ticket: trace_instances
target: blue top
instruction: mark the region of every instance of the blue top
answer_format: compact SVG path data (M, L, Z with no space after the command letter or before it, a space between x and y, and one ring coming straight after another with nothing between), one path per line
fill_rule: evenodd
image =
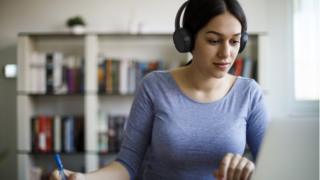
M211 180L215 179L212 174L226 153L230 153L243 154L247 142L255 160L266 128L267 119L268 119L261 89L257 83L253 80L248 78L238 77L233 86L229 91L222 99L208 103L197 102L184 94L176 83L171 74L167 71L154 71L146 76L141 83L135 97L125 129L123 142L117 160L126 167L132 180L136 176L144 159L145 166L143 178L147 180L195 180Z

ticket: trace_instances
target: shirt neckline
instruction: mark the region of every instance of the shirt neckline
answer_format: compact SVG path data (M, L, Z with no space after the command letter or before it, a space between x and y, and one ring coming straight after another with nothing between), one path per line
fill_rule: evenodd
M223 101L233 94L234 90L236 87L240 78L239 76L236 76L236 80L235 81L232 85L232 86L229 90L226 95L221 98L220 99L208 102L204 102L198 101L190 97L183 92L177 83L170 71L167 71L166 73L169 79L172 83L174 86L174 88L178 90L179 94L180 94L184 97L190 101L194 103L206 105L209 104L215 104L219 103Z

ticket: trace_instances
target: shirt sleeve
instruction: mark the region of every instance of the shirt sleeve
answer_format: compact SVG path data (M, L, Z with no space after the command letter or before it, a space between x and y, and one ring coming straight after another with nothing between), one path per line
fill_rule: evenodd
M130 179L134 179L142 163L146 151L150 142L152 129L153 119L153 104L149 93L148 92L148 82L146 78L144 78L139 87L136 93L129 115L128 119L125 125L123 141L119 152L116 160L126 167L130 175Z
M249 108L249 114L247 122L247 133L246 135L247 139L247 143L252 154L253 158L254 162L255 161L258 155L259 149L263 140L263 139L269 119L262 91L259 85L254 81L252 81L253 86L252 87L250 94L251 98L251 105Z

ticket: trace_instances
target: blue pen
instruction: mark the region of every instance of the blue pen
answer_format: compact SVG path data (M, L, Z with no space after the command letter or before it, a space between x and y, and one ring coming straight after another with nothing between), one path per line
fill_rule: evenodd
M57 152L54 157L56 164L58 168L59 174L60 174L61 180L67 180L66 175L64 173L63 165L59 154Z

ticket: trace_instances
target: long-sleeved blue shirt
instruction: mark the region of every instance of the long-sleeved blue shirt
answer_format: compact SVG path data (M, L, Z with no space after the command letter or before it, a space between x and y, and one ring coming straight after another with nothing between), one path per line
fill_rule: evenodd
M263 98L262 92L258 84L253 80L248 78L238 77L229 92L222 98L216 101L208 103L203 103L195 101L183 93L178 86L172 76L168 71L155 71L147 75L142 81L134 99L127 123L126 122L124 137L121 149L116 160L124 165L127 169L132 180L136 176L142 163L145 162L143 179L150 180L213 180L212 172L217 168L220 162L226 153L243 154L247 143L255 160L265 131L268 118Z

